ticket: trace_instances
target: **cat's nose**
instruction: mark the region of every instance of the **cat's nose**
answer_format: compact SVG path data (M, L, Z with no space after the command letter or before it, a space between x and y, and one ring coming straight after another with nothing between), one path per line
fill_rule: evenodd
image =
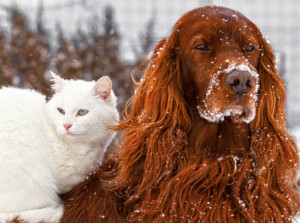
M72 124L63 124L63 127L68 131L72 126Z

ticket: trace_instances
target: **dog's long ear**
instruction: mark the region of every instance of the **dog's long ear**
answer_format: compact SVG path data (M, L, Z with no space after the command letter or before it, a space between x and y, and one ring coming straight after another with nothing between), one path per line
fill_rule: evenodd
M152 133L155 128L164 129L163 131L180 126L186 130L190 125L190 120L182 92L182 87L180 71L180 63L175 51L175 45L172 36L160 41L155 48L152 56L146 69L143 77L141 80L131 101L134 102L130 112L130 114L126 114L126 120L119 125L127 129L133 129L133 126L136 126L138 132L142 132L141 128L145 129L145 135Z
M265 39L262 38L261 43L261 54L259 63L258 67L259 77L259 84L258 99L256 113L256 117L250 124L252 132L263 130L267 130L269 132L273 132L278 138L281 144L285 145L290 144L285 152L281 155L288 160L287 165L294 168L298 161L296 158L297 151L294 140L290 136L288 133L286 120L285 105L286 94L284 82L277 72L275 66L275 62L274 55L272 49Z
M138 188L155 188L150 185L159 183L159 179L163 179L167 172L172 173L176 163L180 156L179 152L187 143L186 133L190 127L191 123L182 92L180 69L180 64L174 48L174 43L173 39L169 37L160 41L157 45L146 69L143 77L132 99L133 103L131 111L125 114L125 120L120 123L117 130L125 130L121 141L123 142L122 146L121 157L122 161L119 167L118 175L114 180L116 187L129 183L134 185L133 179L130 178L132 171L136 172L140 162L145 162L143 172L148 172L144 175L143 184ZM137 195L140 195L141 191L136 191ZM148 158L144 159L145 155Z
M258 67L259 75L259 85L257 108L256 113L256 117L250 124L252 133L251 142L251 149L252 159L256 168L253 173L257 176L257 185L269 184L269 193L274 195L270 196L262 195L261 199L265 201L260 208L266 213L268 212L281 216L285 216L284 219L288 221L289 217L295 214L295 211L299 210L300 204L299 195L293 189L292 185L296 183L296 174L299 160L296 145L294 140L288 133L286 124L285 103L286 93L283 81L276 71L273 51L268 43L261 37L261 54ZM283 215L281 210L286 210L286 213ZM274 200L277 202L274 206Z
M180 69L180 63L175 51L174 41L170 38L167 39L164 39L159 42L156 47L144 74L142 81L137 89L133 99L135 101L131 111L131 115L127 118L133 118L131 122L136 121L135 117L139 116L140 118L138 121L144 123L155 123L163 126L162 120L167 125L174 125L174 119L176 116L179 126L183 126L189 122L188 114L186 116L185 106L182 91Z
M277 129L286 129L285 101L286 95L285 90L285 86L282 79L278 74L276 70L275 65L274 55L272 50L269 44L262 37L261 44L261 52L259 64L258 69L260 81L259 84L259 97L257 109L257 114L256 118L254 122L252 122L252 127L256 129L270 125Z

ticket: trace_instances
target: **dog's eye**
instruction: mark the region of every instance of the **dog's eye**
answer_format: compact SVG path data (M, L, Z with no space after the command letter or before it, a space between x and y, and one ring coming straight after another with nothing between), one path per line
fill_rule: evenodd
M249 45L245 47L245 51L250 52L254 50L254 47L251 45Z
M209 49L209 47L205 44L201 44L197 45L194 49L201 51L208 51Z

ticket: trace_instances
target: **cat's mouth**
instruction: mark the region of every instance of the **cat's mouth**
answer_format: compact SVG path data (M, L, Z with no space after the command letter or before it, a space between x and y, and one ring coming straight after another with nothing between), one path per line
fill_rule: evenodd
M69 131L66 131L65 135L68 136L76 136L76 134Z
M79 140L80 140L77 134L76 134L69 132L64 132L62 135L62 139L66 141L73 142Z
M70 131L71 130L63 130L62 132L61 130L61 135L64 137L73 137L77 135L75 133Z

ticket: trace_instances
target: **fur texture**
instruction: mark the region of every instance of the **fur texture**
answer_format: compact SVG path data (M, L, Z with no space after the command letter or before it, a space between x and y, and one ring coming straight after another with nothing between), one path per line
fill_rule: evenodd
M295 142L286 130L285 101L285 86L275 68L273 52L256 26L240 13L226 8L209 6L189 11L177 22L171 35L158 43L143 78L133 98L131 111L125 114L125 118L115 130L124 131L121 141L122 150L109 160L96 174L64 196L65 211L61 223L78 222L241 222L291 222L293 217L300 210L300 199L294 188L299 159ZM232 72L247 72L252 81L250 91L238 94L226 83L226 78Z
M34 91L11 88L1 88L0 93L0 130L0 222L3 223L17 216L21 219L31 223L36 223L41 221L50 222L59 222L63 211L58 194L67 192L83 180L97 168L101 165L105 151L115 134L106 128L105 124L114 125L118 119L118 113L116 109L116 99L111 89L111 83L108 77L101 78L96 83L77 80L64 80L53 73L55 81L54 87L56 92L47 104L44 96ZM69 128L64 127L67 122Z
M54 88L56 92L47 104L46 111L49 118L49 125L55 135L51 137L53 144L53 150L56 169L55 175L60 193L64 193L70 190L89 175L90 173L101 165L107 148L116 134L112 131L107 129L105 125L115 125L119 118L116 106L116 98L112 90L111 80L107 77L102 77L96 83L79 80L64 80L54 75L55 83ZM67 130L64 125L72 126Z

